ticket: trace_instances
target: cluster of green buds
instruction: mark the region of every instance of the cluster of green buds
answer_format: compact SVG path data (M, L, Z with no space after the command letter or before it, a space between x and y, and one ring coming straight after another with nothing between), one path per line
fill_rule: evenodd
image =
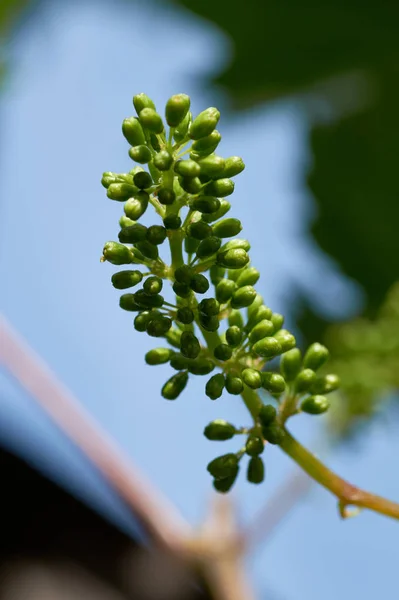
M123 120L122 133L130 145L129 156L140 165L125 174L104 173L102 183L110 199L124 203L124 214L120 219L119 241L106 242L102 259L116 265L129 265L130 269L117 272L112 277L112 285L119 290L131 289L120 296L120 308L135 313L134 328L151 336L164 339L167 344L148 351L145 358L148 365L169 364L176 371L162 387L162 397L174 401L185 389L190 375L209 376L204 386L204 394L213 401L224 393L242 396L251 412L253 423L250 427L238 428L223 420L214 421L205 427L204 435L211 440L226 440L238 435L245 435L245 442L238 452L222 455L210 462L207 468L214 479L214 487L221 492L227 492L236 480L242 456L249 455L247 479L254 484L264 480L264 465L261 456L266 444L283 444L285 419L300 411L315 415L325 412L330 404L325 395L338 387L338 381L335 375L317 376L316 372L328 358L328 350L318 343L310 347L303 358L293 335L283 327L284 318L267 306L255 287L261 275L249 262L250 243L245 239L236 237L243 228L238 218L226 217L232 206L227 199L234 191L233 178L244 170L244 163L238 155L225 158L215 153L221 140L217 127L220 115L216 108L208 108L194 118L190 111L190 98L184 94L173 95L166 103L165 116L169 131L151 99L141 93L132 99L137 115ZM159 221L149 227L139 222L151 204ZM266 368L267 363L281 356L280 368L273 361L274 368ZM170 282L169 297L165 298L164 282ZM167 256L160 254L160 246L168 245Z

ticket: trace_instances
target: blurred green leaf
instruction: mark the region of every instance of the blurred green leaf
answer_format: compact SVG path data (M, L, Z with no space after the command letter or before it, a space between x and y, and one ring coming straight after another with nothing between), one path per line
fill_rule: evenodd
M348 437L361 425L380 413L386 406L386 401L393 397L398 398L399 380L399 281L390 290L382 306L374 319L359 318L347 323L330 327L327 332L326 338L333 358L328 364L328 370L338 374L342 383L341 393L334 394L334 399L328 423L334 435L341 437Z
M312 128L311 143L313 154L313 165L308 181L318 206L318 215L312 227L312 232L320 247L339 262L344 272L361 284L367 295L367 306L373 314L385 297L387 290L399 275L399 182L398 173L399 121L399 88L396 73L387 73L384 81L380 81L378 99L368 108L332 124Z
M308 104L309 111L320 108L317 98L329 103L333 108L334 119L327 124L317 124L311 129L310 138L313 160L308 182L319 209L311 230L320 247L338 262L343 272L357 281L365 291L367 309L374 313L399 272L399 237L396 232L399 221L399 180L396 174L397 150L399 143L399 119L396 107L399 97L399 2L361 2L357 0L333 0L320 2L268 1L249 0L244 4L218 0L204 0L194 3L187 0L180 0L179 4L212 21L228 34L233 43L233 58L224 71L216 76L212 83L220 84L227 92L233 106L238 108L295 94ZM351 79L358 75L367 85L356 93Z
M18 18L28 6L34 3L33 0L1 0L0 5L0 48L1 52L0 59L0 85L6 70L6 61L4 55L4 47L10 36L13 28Z

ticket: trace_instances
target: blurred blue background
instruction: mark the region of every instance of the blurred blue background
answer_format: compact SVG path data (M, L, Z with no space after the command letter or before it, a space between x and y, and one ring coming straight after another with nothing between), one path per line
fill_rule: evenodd
M292 287L300 281L321 311L332 320L354 315L363 304L362 292L306 235L306 226L316 210L311 196L304 190L300 180L310 158L307 143L308 115L290 99L232 114L222 90L203 87L203 75L216 73L231 61L231 41L215 26L167 3L71 1L55 1L41 3L39 9L21 22L6 50L10 66L0 100L0 251L1 311L155 484L166 493L191 523L200 523L212 491L205 465L219 450L202 436L203 426L213 419L221 417L243 426L248 420L240 399L225 395L215 404L203 397L204 379L194 377L178 402L166 403L158 392L169 374L169 366L151 367L144 364L143 353L154 345L149 338L134 331L130 315L118 309L118 292L109 284L114 267L99 262L104 241L116 238L121 205L108 200L100 183L102 171L124 172L132 167L120 129L123 118L133 114L132 95L144 90L160 108L172 93L185 92L191 96L194 114L213 104L221 110L222 155L241 155L248 167L237 180L231 215L242 219L244 235L252 241L252 261L262 273L259 289L272 309L285 313L290 307ZM360 597L374 600L377 594L396 596L397 524L369 512L343 523L338 519L335 500L317 486L248 562L259 598L311 600ZM395 429L376 424L358 446L349 446L328 456L328 463L345 478L388 497L399 498L399 479L396 475L399 443ZM273 447L267 451L267 483L253 488L241 478L233 491L242 520L248 522L295 467ZM300 416L293 427L301 440L313 445L321 424ZM19 397L20 411L31 416L31 400Z

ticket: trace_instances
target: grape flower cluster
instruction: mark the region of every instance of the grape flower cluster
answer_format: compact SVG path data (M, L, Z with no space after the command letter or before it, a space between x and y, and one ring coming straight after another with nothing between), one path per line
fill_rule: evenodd
M146 364L153 365L168 363L175 372L162 387L162 397L174 401L185 389L190 375L207 377L203 392L212 400L216 400L225 392L242 396L251 413L253 424L249 427L237 427L221 418L205 426L204 435L210 440L224 441L240 435L246 438L237 453L227 453L212 460L207 467L219 492L227 492L235 482L242 457L248 455L247 480L258 484L264 480L264 464L261 457L267 444L282 444L285 436L284 424L289 417L300 412L317 415L329 408L328 393L337 389L339 382L336 374L317 375L318 371L328 359L328 349L317 343L310 345L303 357L291 332L283 328L284 317L267 306L255 288L261 274L250 263L250 242L238 236L243 228L239 219L226 216L231 207L228 197L234 193L234 179L246 166L238 155L224 158L215 153L222 137L216 128L221 114L215 107L208 108L194 118L190 110L190 98L184 94L173 95L166 103L165 114L168 131L152 100L143 93L134 96L133 102L137 115L126 118L122 125L122 132L130 146L129 157L138 164L128 173L104 172L102 179L108 198L124 203L124 213L119 222L118 240L105 243L102 259L115 265L129 267L112 274L112 285L119 290L128 290L120 296L120 308L135 313L134 329L165 341L145 355ZM151 204L158 221L149 227L139 221ZM159 254L162 245L169 245L168 258ZM165 299L165 283L170 286L171 301ZM268 363L278 357L281 361L271 369Z

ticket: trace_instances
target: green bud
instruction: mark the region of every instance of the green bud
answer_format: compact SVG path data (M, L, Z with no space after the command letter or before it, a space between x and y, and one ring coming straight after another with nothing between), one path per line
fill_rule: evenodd
M247 267L241 272L236 280L237 286L242 287L248 285L252 286L256 284L260 277L259 271L254 267Z
M183 190L193 195L198 194L201 192L203 185L198 177L180 177L179 182Z
M315 371L319 369L329 358L329 353L328 349L324 346L318 343L315 343L310 346L305 354L303 363L304 367L309 368Z
M225 165L225 160L221 157L214 154L211 154L203 158L200 158L198 164L200 168L201 175L205 175L211 178L216 178L222 175Z
M170 366L174 369L179 371L188 369L188 367L189 359L188 359L179 353L174 353L170 360Z
M145 308L159 308L163 306L164 300L163 296L157 294L155 295L149 295L142 289L135 292L134 297L134 301L139 305Z
M145 212L148 206L149 196L147 192L142 191L137 193L136 193L134 198L130 198L124 205L124 211L126 216L136 222Z
M207 194L212 195L218 197L225 197L231 195L234 191L235 186L233 180L226 178L222 178L224 179L219 179L211 182L207 184L205 189Z
M208 214L217 211L220 206L220 201L218 198L211 196L201 196L194 199L191 204L191 208L200 212Z
M212 332L217 331L218 327L219 329L220 323L218 317L213 315L208 315L201 313L199 315L199 319L201 327L207 331L211 331Z
M124 228L135 224L135 222L124 215L122 215L119 220L119 224L122 229Z
M136 95L133 98L133 103L137 113L139 115L141 111L145 108L151 108L155 110L155 105L153 101L145 94L141 93Z
M262 433L265 440L272 444L277 445L281 444L284 439L285 435L284 429L280 426L276 424L272 424L262 428Z
M246 265L249 261L249 257L246 251L242 249L239 248L235 249L231 249L220 251L217 255L217 264L230 269L239 269Z
M240 327L238 328L243 329L244 325L244 321L241 312L238 310L231 310L231 311L228 317L228 323L230 327L235 326Z
M160 314L154 311L142 311L135 317L134 322L134 327L138 332L142 332L146 331L147 323L158 316Z
M191 288L186 284L180 283L176 281L175 281L172 286L174 293L178 296L182 298L187 298L191 293Z
M259 484L263 482L265 474L264 464L261 458L257 456L253 456L250 460L248 464L247 475L247 479L249 483Z
M101 184L106 188L108 188L112 183L116 183L117 181L117 176L115 173L109 172L104 172L101 180Z
M197 177L200 173L200 167L195 161L191 160L180 160L175 163L174 168L175 172L184 177Z
M210 378L206 384L205 391L206 394L210 399L215 400L221 396L224 388L225 383L225 379L223 374L219 373L214 375Z
M192 310L188 307L182 307L177 310L176 316L177 320L184 324L191 324L194 320L194 314Z
M145 256L135 247L133 247L129 249L131 251L135 262L145 262Z
M253 351L261 356L269 359L274 357L282 353L282 349L277 339L273 337L266 337L257 342L253 346Z
M340 385L340 381L338 376L334 374L327 374L327 375L316 378L315 382L312 385L310 390L312 394L327 394L332 392L338 389Z
M136 166L129 171L129 176L131 176L133 182L133 177L139 172L144 172L144 168L140 166Z
M283 375L286 381L290 382L294 380L300 371L301 367L302 358L300 350L298 348L294 348L286 352L282 355L280 363L280 368Z
M283 325L284 321L284 316L278 313L273 313L271 317L270 318L275 328L275 332L276 331L280 330ZM289 349L291 348L287 348L287 350Z
M151 187L152 183L153 183L151 175L145 171L140 171L135 174L133 178L134 185L138 188L142 190Z
M246 444L246 453L250 456L257 456L264 452L264 442L262 438L256 435L251 434L247 439Z
M145 240L144 241L136 243L135 245L138 250L143 254L143 256L151 260L155 260L159 257L159 252L157 246L152 244L149 241Z
M202 215L202 219L208 223L211 223L221 218L230 210L231 206L230 202L225 199L221 199L223 200L219 200L220 204L219 208L214 212L213 213L205 214Z
M188 95L184 94L179 94L171 96L166 104L165 113L166 121L170 127L177 127L181 123L188 112L190 107L190 99Z
M145 362L149 365L158 365L166 363L169 361L173 354L172 350L168 348L156 348L149 351L145 354Z
M161 150L154 156L153 160L154 166L160 171L166 171L170 169L173 163L173 158L171 154L166 150Z
M188 265L181 265L183 266L179 267L175 270L174 277L177 282L189 285L195 273L193 269L193 268Z
M130 264L133 260L133 256L130 250L125 246L119 243L110 241L105 244L103 250L103 259L115 265Z
M199 114L193 121L189 129L189 137L194 140L198 140L203 137L208 136L214 131L216 127L220 117L220 113L215 107L210 107Z
M302 394L310 390L311 387L316 380L316 373L312 369L306 368L300 372L297 376L295 380L295 390L297 394Z
M231 424L226 421L221 419L218 419L211 422L206 426L204 430L204 434L206 438L212 441L224 441L230 439L235 435L236 431L235 427Z
M146 239L147 228L143 225L138 223L134 223L133 225L126 227L122 228L118 235L118 238L121 243L129 243L133 244L142 241Z
M239 471L238 467L236 473L232 476L227 478L219 479L214 479L213 484L215 490L220 493L227 493L231 489L235 482Z
M229 345L234 348L239 346L241 342L243 335L242 329L240 327L236 326L232 326L227 329L225 334L226 340Z
M231 299L231 306L236 309L250 306L254 301L257 294L255 289L251 286L248 285L240 288L235 291Z
M296 344L296 340L294 336L289 332L286 330L282 330L278 331L275 335L276 340L277 339L281 346L283 351L284 352L288 351L294 348Z
M150 133L150 143L155 152L160 152L161 150L161 146L156 134L154 133Z
M188 375L186 371L182 371L177 373L170 378L164 385L162 389L161 393L164 398L168 400L175 400L185 388L187 384L188 379Z
M181 218L177 215L173 214L167 216L163 219L163 223L164 227L168 230L176 230L180 228L182 224L182 222Z
M235 176L242 172L245 168L245 165L241 157L236 156L232 156L225 160L225 168L223 173L224 177L230 178Z
M178 329L172 328L166 333L165 337L168 342L173 346L177 348L180 348L180 340L182 332Z
M241 373L241 377L244 383L249 387L253 389L257 389L261 387L262 383L262 379L261 374L258 370L251 368L244 368Z
M156 276L151 276L146 279L146 280L143 285L143 288L146 293L151 295L155 294L159 294L161 292L163 285L162 279Z
M161 337L165 335L168 330L172 327L172 320L169 318L161 315L157 318L153 320L149 320L146 325L146 333L152 337Z
M249 241L244 239L236 238L225 243L220 251L224 251L240 249L245 250L247 253L250 249L250 245ZM240 267L241 269L245 267L247 263L246 263Z
M141 306L135 301L135 294L128 293L121 295L119 302L119 306L124 310L134 312L142 310Z
M236 454L230 453L216 458L207 465L207 469L210 474L216 479L223 479L235 475L237 470L238 464L238 458Z
M173 136L174 138L177 143L181 142L186 138L188 130L192 120L192 115L190 111L188 111L188 112L178 127L174 129Z
M197 249L200 242L200 241L193 238L189 236L187 236L184 240L184 248L187 254L191 255L196 252L196 248Z
M203 137L198 140L193 142L192 146L192 150L202 156L208 155L214 152L221 140L221 135L216 129L212 133L205 137Z
M267 427L271 425L276 419L277 415L277 412L274 406L270 404L266 405L264 405L260 408L259 415L258 415L261 423L263 427Z
M212 265L209 271L209 275L212 283L215 286L217 286L219 282L223 279L225 271L225 269L215 264L213 265Z
M204 314L210 316L216 316L219 314L220 306L218 302L213 298L206 298L201 301L198 306L199 311Z
M241 223L238 219L232 218L226 218L225 220L219 221L213 225L213 234L221 238L224 238L236 236L242 229Z
M234 281L232 281L229 279L221 279L216 287L216 299L221 303L225 303L229 301L235 291L237 287Z
M200 357L196 359L188 361L188 371L194 375L201 376L207 375L213 371L215 367L215 365L213 361L209 359Z
M325 396L321 395L314 395L304 399L300 406L301 410L309 414L316 415L321 414L327 411L330 405L329 401Z
M113 286L117 289L126 289L134 286L141 282L143 276L141 272L137 270L129 270L125 271L121 271L113 274L111 280Z
M133 186L126 183L111 183L107 190L107 194L108 198L119 201L124 201L131 197L137 192L137 187Z
M129 150L129 154L130 158L136 162L143 164L150 162L152 155L150 149L145 145L138 145L136 146L132 146Z
M252 304L248 309L248 314L250 314L248 322L246 326L246 331L250 331L259 323L264 320L270 320L272 313L271 309L263 305L259 306L259 308L252 311ZM257 301L255 300L253 304ZM274 331L274 324L273 329Z
M166 188L160 188L157 195L159 202L163 205L172 205L176 197L176 195L174 191Z
M233 281L236 282L240 275L244 272L247 267L244 267L240 269L228 269L227 272L227 277ZM224 244L223 248L223 250L225 246Z
M215 236L211 236L202 240L199 245L196 252L197 256L201 259L211 256L216 253L219 249L221 245L221 239Z
M180 348L181 354L187 358L193 359L197 358L199 354L201 349L200 344L196 336L192 332L188 331L183 331L180 340Z
M229 345L221 343L216 346L213 353L214 353L215 358L221 361L226 361L230 359L232 355L233 350L232 349Z
M283 376L277 373L267 372L262 372L262 387L268 391L272 394L280 394L284 392L286 385Z
M226 375L225 384L225 385L227 392L233 395L237 395L241 394L244 388L243 382L242 382L241 378L237 376L230 373Z
M274 331L274 326L272 322L268 320L264 319L256 324L251 331L249 335L249 341L253 344L262 339L269 336L272 336Z
M201 219L194 222L189 225L187 230L189 235L195 239L202 240L208 237L212 234L212 227Z
M167 233L165 227L158 225L152 225L147 229L146 238L148 242L155 245L159 245L163 243L167 237Z
M203 294L207 292L209 288L209 283L207 279L204 275L200 274L196 274L191 281L190 284L191 289L196 293Z
M159 134L163 132L164 128L163 122L161 116L152 108L143 108L140 112L139 116L140 122L143 127L154 133Z
M123 120L122 126L122 131L124 136L131 146L137 146L145 144L145 137L140 123L137 117L130 117Z

